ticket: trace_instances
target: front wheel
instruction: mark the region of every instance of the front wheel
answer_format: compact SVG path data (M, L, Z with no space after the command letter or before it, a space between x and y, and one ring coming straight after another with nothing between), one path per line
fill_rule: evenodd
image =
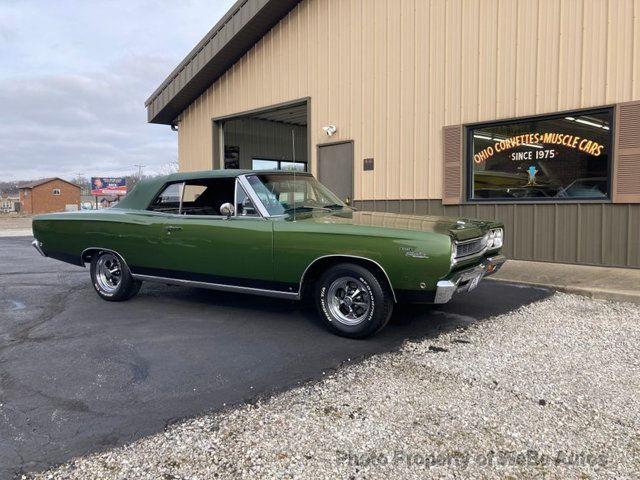
M127 266L120 256L115 253L107 251L101 251L94 255L91 261L90 268L90 274L94 288L100 297L108 301L122 301L127 300L137 294L141 286L142 282L134 279L131 274Z
M345 337L356 338L363 338L374 334L383 328L389 320L393 309L393 301L391 292L383 280L366 268L360 265L348 263L333 266L321 276L316 285L316 303L320 314L325 323L333 332Z

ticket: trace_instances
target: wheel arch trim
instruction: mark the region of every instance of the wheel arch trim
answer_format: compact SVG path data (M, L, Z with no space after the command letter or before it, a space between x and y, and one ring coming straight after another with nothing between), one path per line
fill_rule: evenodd
M129 272L131 272L130 268L124 257L118 252L112 249L100 247L88 247L83 250L80 256L80 263L85 267L87 262L86 263L85 256L87 252L94 251L103 251L112 253L116 255L122 261Z
M305 269L301 277L299 285L299 291L301 294L303 288L306 275L313 265L324 259L331 258L335 258L354 259L372 263L381 270L391 291L394 303L397 303L396 294L389 276L386 271L379 262L367 257L348 254L328 254L330 255L325 255L315 258Z

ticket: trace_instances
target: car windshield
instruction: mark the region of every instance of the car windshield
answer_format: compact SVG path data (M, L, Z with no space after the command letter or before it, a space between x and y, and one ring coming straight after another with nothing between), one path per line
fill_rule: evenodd
M313 177L308 175L299 175L272 173L246 175L246 178L270 215L280 215L290 213L295 209L304 210L327 210L340 209L345 207L344 203L333 193Z

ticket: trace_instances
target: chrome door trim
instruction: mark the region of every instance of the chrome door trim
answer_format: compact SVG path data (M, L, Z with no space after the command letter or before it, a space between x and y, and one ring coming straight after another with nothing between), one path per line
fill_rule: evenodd
M347 254L330 254L328 255L320 256L313 260L305 269L302 275L301 279L299 283L299 292L301 292L304 279L307 273L311 266L321 259L333 257L351 258L368 261L378 266L385 276L392 293L393 298L395 303L397 303L397 300L394 288L386 271L378 262L369 258L365 257Z
M234 285L205 282L148 275L132 274L133 278L137 280L172 284L176 285L189 286L201 288L238 293L246 293L277 298L299 300L299 292L288 292L250 287L246 287Z

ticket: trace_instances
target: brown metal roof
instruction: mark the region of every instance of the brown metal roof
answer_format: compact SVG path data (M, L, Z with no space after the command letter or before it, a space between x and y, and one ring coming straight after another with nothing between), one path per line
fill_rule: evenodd
M227 70L294 7L298 4L301 0L238 0L233 6L160 85L146 101L148 121L152 123L171 124L179 114Z
M33 188L50 182L56 180L62 181L71 185L75 187L80 188L80 186L68 181L63 179L59 177L48 177L50 178L45 178L29 182L19 184L17 188L22 189Z

